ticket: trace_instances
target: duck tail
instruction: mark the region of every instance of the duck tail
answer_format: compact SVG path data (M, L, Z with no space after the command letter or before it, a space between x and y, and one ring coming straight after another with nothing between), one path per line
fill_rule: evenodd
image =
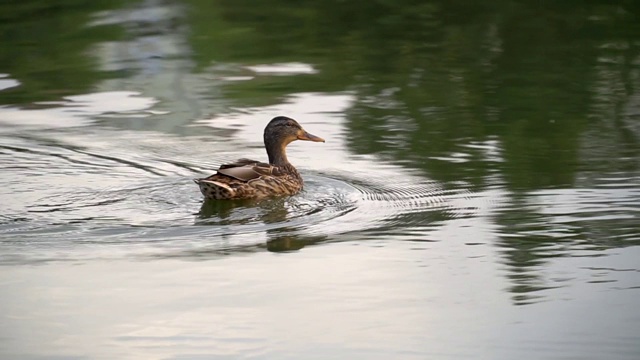
M236 191L228 185L218 181L203 179L194 179L194 182L199 185L201 193L207 198L212 199L230 199L234 197L236 193Z

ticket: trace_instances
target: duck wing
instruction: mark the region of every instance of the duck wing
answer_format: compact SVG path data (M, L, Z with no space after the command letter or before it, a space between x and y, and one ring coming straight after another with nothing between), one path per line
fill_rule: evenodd
M242 158L233 163L225 164L221 165L216 175L220 174L245 182L259 178L265 175L277 176L277 168L269 164L249 159Z

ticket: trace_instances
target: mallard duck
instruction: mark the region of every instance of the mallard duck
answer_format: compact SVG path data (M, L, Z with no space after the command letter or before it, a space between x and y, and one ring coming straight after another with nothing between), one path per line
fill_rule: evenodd
M285 150L287 145L296 140L302 140L318 142L324 142L325 140L307 132L293 119L283 116L279 116L274 118L269 122L264 131L264 141L269 163L265 163L244 158L232 163L221 165L215 174L208 177L194 180L199 186L202 193L206 199L237 199L260 198L279 195L294 195L303 188L303 179L293 165L288 161Z

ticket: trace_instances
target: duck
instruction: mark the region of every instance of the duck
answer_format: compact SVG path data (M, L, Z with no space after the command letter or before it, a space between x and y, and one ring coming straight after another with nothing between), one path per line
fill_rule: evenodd
M206 178L194 179L195 183L199 185L200 190L206 200L257 199L276 196L294 195L303 189L303 179L297 170L289 161L286 154L286 147L292 142L298 140L317 142L326 142L323 138L309 133L294 119L284 116L276 116L266 125L263 136L265 148L268 156L268 163L242 158L232 163L223 164L218 168L216 173Z

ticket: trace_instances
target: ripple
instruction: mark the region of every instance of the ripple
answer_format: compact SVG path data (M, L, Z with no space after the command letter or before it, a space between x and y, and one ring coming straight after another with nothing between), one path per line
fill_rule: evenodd
M441 189L433 182L412 183L397 181L391 186L380 179L358 180L341 175L305 174L305 190L296 196L261 200L202 202L198 212L194 213L201 199L199 192L189 179L164 177L151 180L133 179L132 185L106 187L100 190L88 189L55 192L26 207L26 213L5 216L0 231L0 242L36 246L42 253L48 249L67 249L79 244L108 246L110 254L131 254L148 251L161 252L192 254L196 251L228 251L232 249L261 248L265 243L270 250L291 250L291 246L300 248L306 243L353 240L353 235L362 240L380 238L393 235L400 239L425 240L425 231L446 219L463 216L461 209L455 204L455 200L469 197L463 192ZM22 238L21 242L12 241L18 234ZM6 258L14 258L9 251Z
M298 195L286 198L267 199L263 200L228 201L204 201L196 224L217 225L229 225L229 229L217 228L221 232L234 232L243 233L254 230L263 231L300 231L342 216L354 210L357 206L357 191L346 183L338 180L320 176L307 176L305 180L305 190Z

